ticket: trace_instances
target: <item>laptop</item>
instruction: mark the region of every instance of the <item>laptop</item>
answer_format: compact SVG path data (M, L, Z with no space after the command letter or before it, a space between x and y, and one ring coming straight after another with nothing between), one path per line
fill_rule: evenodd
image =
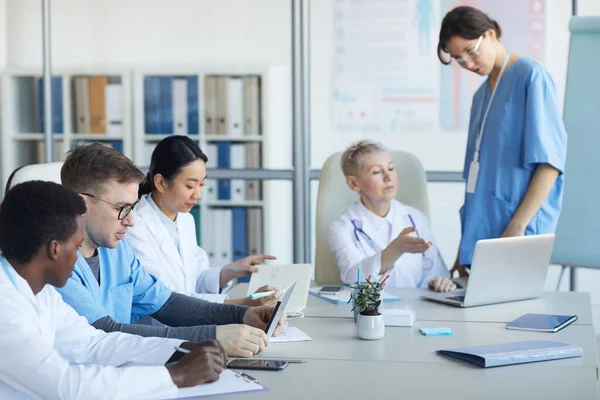
M469 307L523 300L536 298L542 293L546 279L547 271L551 258L555 235L551 234L537 235L481 240L476 243L467 288L446 293L429 293L421 297L425 299L461 307Z

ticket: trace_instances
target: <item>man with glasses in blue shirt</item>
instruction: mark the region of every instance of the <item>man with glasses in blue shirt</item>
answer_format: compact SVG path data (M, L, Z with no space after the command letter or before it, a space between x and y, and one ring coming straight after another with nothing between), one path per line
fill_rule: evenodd
M134 224L132 211L138 202L138 190L144 176L130 160L114 149L97 143L78 147L69 154L61 170L61 178L63 185L81 195L87 205L87 212L83 218L84 238L72 276L64 288L59 290L64 300L95 327L108 332L119 331L141 335L175 338L196 341L215 339L219 340L227 353L232 356L249 357L263 350L270 342L263 331L274 307L250 307L211 303L173 292L155 277L146 272L130 246L124 238L128 228ZM149 315L168 327L133 324ZM285 328L285 317L280 323L279 332Z

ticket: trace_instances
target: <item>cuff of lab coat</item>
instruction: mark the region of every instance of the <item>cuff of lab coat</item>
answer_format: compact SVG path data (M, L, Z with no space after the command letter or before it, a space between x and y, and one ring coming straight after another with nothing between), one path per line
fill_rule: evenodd
M196 288L198 293L211 293L218 294L220 291L219 283L220 281L221 267L212 267L203 271L203 272L199 277L197 281Z

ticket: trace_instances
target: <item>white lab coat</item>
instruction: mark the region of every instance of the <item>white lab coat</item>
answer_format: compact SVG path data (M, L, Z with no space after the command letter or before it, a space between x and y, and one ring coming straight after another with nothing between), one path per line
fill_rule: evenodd
M35 296L28 283L10 266L5 269L0 266L0 399L125 399L162 398L176 394L177 390L164 364L172 355L181 340L159 338L148 338L116 332L106 333L90 326L85 318L80 316L62 300L61 296L51 285L47 285ZM14 284L8 276L7 271L12 277Z
M359 201L350 205L346 212L339 219L334 221L330 226L328 239L330 247L335 254L340 273L341 280L348 284L356 282L358 267L361 271L361 280L365 279L370 275L378 280L381 276L381 253L400 233L405 228L412 227L411 216L420 236L434 245L425 254L431 269L424 270L423 255L405 253L397 260L389 271L390 277L386 283L392 287L427 287L429 281L437 276L449 277L449 272L437 249L433 236L429 228L427 217L417 209L392 200L390 210L384 219L369 210ZM362 230L372 239L370 240L358 232L358 242L355 236L355 230L352 220L362 222Z
M136 256L147 271L155 276L173 291L204 299L209 301L223 303L227 296L219 293L220 267L210 268L207 253L197 245L195 221L190 213L178 213L176 220L180 244L181 254L159 217L156 210L147 199L150 194L143 195L138 206L134 213L134 226L129 228L126 237Z

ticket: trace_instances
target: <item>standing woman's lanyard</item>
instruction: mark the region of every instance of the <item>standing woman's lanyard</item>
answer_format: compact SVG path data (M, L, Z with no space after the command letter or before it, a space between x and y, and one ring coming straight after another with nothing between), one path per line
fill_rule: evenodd
M476 188L479 171L479 160L481 141L488 114L496 92L509 59L509 54L506 53L496 84L491 94L490 99L486 108L476 142L476 146L473 159L470 164L467 182L467 187L466 189L467 193L474 193ZM481 108L480 110L480 121L481 119Z

